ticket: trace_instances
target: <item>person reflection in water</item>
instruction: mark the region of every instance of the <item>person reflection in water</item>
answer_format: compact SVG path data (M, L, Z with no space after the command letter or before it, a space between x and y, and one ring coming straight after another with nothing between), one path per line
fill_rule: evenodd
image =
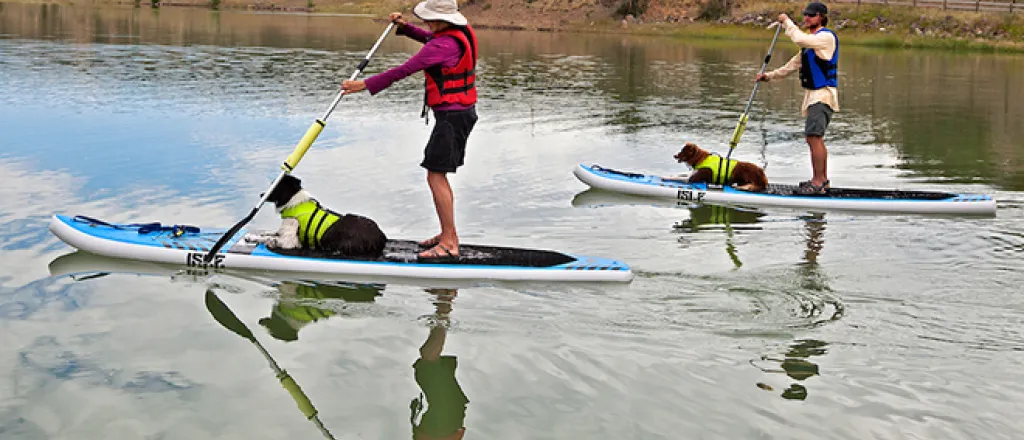
M323 300L341 300L346 303L371 302L381 295L382 285L372 284L328 283L299 282L283 281L277 287L280 292L280 297L268 316L258 321L275 339L287 342L297 341L299 330L312 323L330 318L344 309L338 307L328 307L323 304Z
M785 359L779 359L763 356L760 360L779 362L780 369L768 369L755 365L764 372L775 373L783 373L800 383L820 373L818 365L808 360L811 356L820 356L827 353L827 343L816 340L808 339L795 341L785 355ZM808 393L807 388L799 383L792 383L780 396L788 400L806 400ZM758 387L770 391L772 387L763 383L757 383Z
M782 373L799 382L803 382L820 374L818 365L809 361L809 357L826 355L828 343L812 339L796 340L786 353L783 360L762 355L760 361L779 362L779 369L770 369L759 366L750 361L756 367L765 372L774 373ZM819 272L818 259L824 244L825 223L823 214L815 214L805 218L806 236L806 248L798 272L801 276L800 288L805 291L820 292L829 290L826 282L827 278ZM844 315L844 309L839 302L830 304L836 309L829 315L824 315L814 301L809 301L803 306L813 308L812 316L828 316L823 320L810 323L815 326L830 321L836 321ZM807 388L800 383L792 383L781 395L786 400L805 400L809 394ZM757 387L770 391L774 390L771 386L758 382Z
M425 342L420 348L420 356L413 365L415 379L421 390L420 396L410 402L410 423L412 427L412 439L417 440L451 440L462 439L466 431L464 424L468 399L456 379L457 357L449 355L442 355L453 301L457 291L453 289L428 289L427 291L436 296L434 314L431 318L431 329ZM418 424L415 418L421 415ZM426 412L422 411L426 402Z

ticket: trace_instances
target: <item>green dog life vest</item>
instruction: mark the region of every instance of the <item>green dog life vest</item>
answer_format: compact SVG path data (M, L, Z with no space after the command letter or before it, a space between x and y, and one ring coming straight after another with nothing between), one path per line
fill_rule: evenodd
M282 218L295 218L299 223L299 230L298 234L301 243L311 249L319 249L320 240L331 225L341 218L337 215L324 209L314 200L309 200L298 205L284 210L281 213Z
M725 160L720 156L712 154L708 156L694 167L695 170L700 169L709 169L712 173L712 178L711 183L725 185L731 178L735 167L738 161L734 159ZM724 173L724 178L720 178Z

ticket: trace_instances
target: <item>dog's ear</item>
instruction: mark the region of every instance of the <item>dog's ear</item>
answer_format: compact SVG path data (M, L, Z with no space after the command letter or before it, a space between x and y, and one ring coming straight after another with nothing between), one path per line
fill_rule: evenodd
M281 206L287 203L291 198L291 197L302 189L301 184L301 180L289 174L285 174L284 176L267 198L267 201L271 202L278 206Z
M291 174L285 174L282 179L279 185L285 185L285 188L290 189L301 190L301 180L293 175Z

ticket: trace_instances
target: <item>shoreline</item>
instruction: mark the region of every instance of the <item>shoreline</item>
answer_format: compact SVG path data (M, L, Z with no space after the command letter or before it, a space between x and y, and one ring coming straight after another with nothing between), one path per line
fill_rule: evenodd
M537 9L525 0L463 0L460 9L478 29L667 37L679 39L710 40L761 41L772 36L767 27L783 10L796 20L805 2L767 2L738 7L718 20L704 20L685 16L692 11L661 13L661 20L651 18L644 14L623 18L610 8L567 7L560 10ZM1006 53L1024 53L1024 13L945 11L941 9L869 4L835 3L830 6L830 28L835 30L844 44L863 47L938 50L958 52ZM218 4L217 10L272 14L350 17L363 17L383 22L388 12L398 10L409 16L416 1L392 0L375 1L365 0L328 0L325 4L308 0L283 0L282 4L253 4L246 0L215 0ZM171 0L160 4L159 8L212 8L209 0ZM88 7L152 7L150 1L128 2L121 0L93 0ZM77 5L73 0L3 0L12 3ZM528 23L520 22L524 16Z

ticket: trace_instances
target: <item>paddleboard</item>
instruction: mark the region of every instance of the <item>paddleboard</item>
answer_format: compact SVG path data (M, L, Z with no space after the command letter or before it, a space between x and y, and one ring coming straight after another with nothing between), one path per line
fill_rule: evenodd
M772 184L763 192L744 191L728 186L699 183L688 184L685 179L622 171L595 165L587 166L580 163L574 170L574 175L582 182L593 188L608 191L675 201L680 204L704 203L755 206L772 206L809 209L903 213L942 214L995 214L997 202L989 196L980 194L960 194L943 192L848 188L833 187L824 195L799 195L797 185Z
M414 240L389 240L382 258L374 259L352 259L317 252L270 249L256 238L265 231L240 229L208 264L203 259L214 244L228 228L212 229L156 223L142 224L114 224L84 216L58 215L52 217L49 228L52 233L68 245L80 250L102 256L203 269L263 270L284 273L366 276L377 277L452 280L630 282L634 274L626 263L606 258L568 254L549 250L464 244L460 245L460 257L455 261L419 261L416 254L423 250Z

